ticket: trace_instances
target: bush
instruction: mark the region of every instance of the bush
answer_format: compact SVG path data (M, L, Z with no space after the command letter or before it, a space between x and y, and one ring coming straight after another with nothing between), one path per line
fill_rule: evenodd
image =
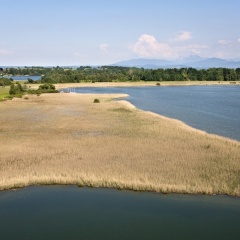
M42 84L42 86L41 84L37 90L31 89L30 89L26 92L30 94L35 94L39 95L43 93L59 93L59 91L54 88L56 87L52 84Z
M22 98L22 94L19 93L14 96L17 98Z
M17 91L17 89L14 84L15 83L11 83L10 89L9 92L10 95L15 95Z
M157 87L158 86L162 85L160 83L156 83Z
M34 80L30 78L26 79L28 80L28 83L34 83Z
M8 100L12 100L13 98L13 96L6 96L4 99Z
M100 100L98 99L94 99L93 103L100 103Z
M46 83L44 84L43 84L39 86L39 90L55 90L55 86L54 85L49 83L50 84Z
M21 94L25 91L24 90L21 84L19 82L15 85L16 84L12 83L11 84L9 92L10 95L23 95Z
M11 85L11 84L13 80L8 78L2 77L0 81L0 86L7 86Z

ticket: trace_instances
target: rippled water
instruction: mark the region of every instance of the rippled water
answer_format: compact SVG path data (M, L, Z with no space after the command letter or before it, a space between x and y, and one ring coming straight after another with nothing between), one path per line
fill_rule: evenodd
M170 194L166 195L150 193L140 193L107 189L79 188L75 186L68 187L58 186L43 187L31 187L15 191L10 191L0 192L0 235L2 240L21 240L32 239L36 240L45 239L55 239L59 240L64 239L105 239L136 239L141 240L145 239L184 240L188 239L201 240L220 240L239 239L240 235L240 202L238 198L227 197L223 196L201 196L179 195Z
M240 141L240 86L182 86L160 87L153 86L155 87L132 87L110 88L75 88L71 90L80 93L125 93L129 95L128 101L129 101L136 106L141 109L150 111L169 117L181 120L191 126L204 131L227 137Z

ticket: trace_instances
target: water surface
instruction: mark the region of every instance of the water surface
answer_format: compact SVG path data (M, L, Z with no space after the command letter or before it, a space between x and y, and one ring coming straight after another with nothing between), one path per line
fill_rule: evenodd
M166 195L150 193L139 193L127 191L121 191L109 189L103 189L79 188L75 186L70 186L66 187L60 186L31 187L14 191L10 191L0 192L0 227L1 239L8 240L20 240L31 239L38 240L55 239L59 240L64 239L68 240L75 239L102 239L106 240L111 239L132 239L143 240L147 239L182 240L192 239L197 240L219 240L240 239L240 202L238 198L219 196L202 196L178 195L172 194Z
M23 81L27 81L28 79L29 78L35 81L38 80L42 79L41 78L41 76L5 76L8 78L12 78L14 80Z

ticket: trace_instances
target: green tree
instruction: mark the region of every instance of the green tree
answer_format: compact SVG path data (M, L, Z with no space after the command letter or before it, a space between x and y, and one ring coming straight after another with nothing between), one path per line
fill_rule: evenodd
M17 88L16 88L14 83L11 83L11 84L9 92L10 95L15 95L17 92Z
M22 86L18 81L17 86L17 92L20 93L24 91Z

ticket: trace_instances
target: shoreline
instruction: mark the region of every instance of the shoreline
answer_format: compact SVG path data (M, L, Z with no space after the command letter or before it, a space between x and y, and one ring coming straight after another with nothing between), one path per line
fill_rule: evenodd
M74 185L90 187L98 187L111 188L123 190L142 191L153 192L168 193L191 194L217 195L240 196L239 188L239 184L237 181L236 190L237 192L233 193L229 192L225 189L225 193L223 189L227 187L226 185L222 190L216 188L211 190L211 184L209 184L207 180L204 187L194 187L194 181L187 187L181 184L178 184L176 180L175 183L171 183L171 180L161 183L161 181L166 181L163 179L158 180L158 172L154 179L146 181L151 175L146 171L144 165L147 157L149 159L153 158L156 160L152 161L152 165L157 165L157 171L162 171L158 168L163 164L167 164L161 160L160 166L158 162L159 160L157 155L162 153L157 149L152 148L151 144L163 143L162 141L154 131L159 131L160 123L172 128L174 129L173 135L175 138L175 131L180 133L180 140L175 143L182 145L181 134L186 134L185 141L192 141L190 137L199 138L204 142L206 137L210 143L209 145L205 144L205 149L215 141L221 143L223 145L227 144L236 150L236 154L240 153L240 143L237 141L223 137L206 133L206 132L193 128L178 120L165 117L155 113L140 110L126 100L112 101L110 100L114 98L125 97L125 94L84 94L84 98L90 99L97 97L101 98L101 102L100 105L87 102L85 105L94 109L92 113L90 108L89 115L94 116L93 112L100 114L99 113L98 105L102 112L104 109L103 118L109 115L116 118L114 120L119 122L109 121L114 126L108 134L108 127L105 123L99 126L105 128L108 136L109 133L110 141L106 138L106 143L110 144L111 143L116 152L116 153L111 156L106 165L104 158L103 157L104 168L100 163L99 167L105 172L100 178L97 174L101 173L97 170L93 170L96 172L91 175L91 168L87 162L86 164L86 171L79 175L75 172L69 180L69 176L73 170L71 166L67 166L70 172L64 173L64 170L61 168L55 172L54 168L48 174L44 173L39 175L35 169L32 174L28 173L22 178L18 176L20 172L24 173L24 167L19 173L17 170L15 177L11 176L7 174L11 183L10 185L6 183L0 186L0 190L4 190L25 187L34 185ZM35 105L40 100L49 101L50 105L56 106L56 107L61 109L61 103L56 104L57 99L65 99L62 103L69 107L73 104L77 104L79 100L83 101L83 96L77 96L73 94L59 93L61 94L51 95L47 94L40 97L32 96L32 104ZM124 173L124 168L118 163L113 163L117 165L117 173L120 169L122 175L118 178L114 175L109 179L107 172L110 173L115 172L115 165L108 172L105 168L110 164L115 157L116 154L127 166L128 165L136 176L135 177L136 182L133 181L129 175ZM141 148L141 153L139 157L142 155L146 156L137 164L142 165L139 170L137 165L132 168L132 164L125 160L125 155L132 159L133 157L131 153L132 149L128 147L129 143L136 144L135 151L132 152L137 153ZM94 131L92 133L87 126L88 131L80 132L80 138L85 137L90 139L90 143L97 143L96 138L104 139L105 135L104 131ZM135 123L126 128L124 124L127 124L127 120L123 125L121 119L123 115L134 122L137 116L138 121L143 121L133 132L131 128L135 128L138 122ZM129 150L122 156L121 152L111 139L112 139L112 130L116 141L120 144L118 145ZM14 104L11 102L3 104L12 106L25 103L29 105L29 101L18 99L13 100ZM187 152L185 157L189 154L193 156L198 153L194 150L192 153L191 149L184 147L182 150ZM176 169L174 165L167 169L172 171L169 176L174 177ZM79 136L75 137L67 135L68 138L74 142L79 140ZM101 149L107 145L103 144L97 151L97 156L101 155L102 150ZM152 143L143 149L147 142L143 139L146 138ZM236 163L233 162L233 165L237 164L237 169L239 163L238 158L234 158ZM57 160L51 154L47 156L51 161L51 156L56 162ZM57 145L53 144L55 151L59 151ZM182 181L186 184L192 180L186 179ZM149 176L145 180L141 176L141 174ZM101 104L105 104L107 109L101 108ZM103 156L109 153L108 149L105 150ZM33 131L29 133L35 135L35 130L33 125ZM210 154L213 158L215 155L215 150ZM222 151L220 147L216 144L215 148ZM127 129L129 129L135 137L128 133ZM138 138L142 139L140 145L138 145ZM156 152L153 154L149 153L150 148L151 150ZM60 127L60 134L65 129ZM122 126L121 126L119 130L115 128L122 124ZM176 140L171 137L169 139L174 142ZM203 157L207 157L206 153L202 153ZM84 144L84 140L81 139L80 143ZM78 162L72 161L79 167ZM179 156L176 152L173 157ZM96 123L93 127L97 126L97 130L99 127ZM50 113L47 117L53 117ZM167 155L163 154L163 157L167 158ZM49 171L45 169L48 165L44 167L44 171ZM80 154L73 149L74 153ZM154 167L150 172L156 170ZM170 146L164 145L167 149ZM73 158L76 156L70 154ZM85 121L90 118L86 117ZM46 138L45 134L41 135ZM74 113L70 111L70 115ZM153 123L155 127L151 127ZM164 130L160 130L161 134ZM170 151L174 150L170 147ZM90 154L86 153L86 157ZM36 158L36 154L32 155ZM68 154L64 156L68 158ZM175 164L179 162L175 160ZM183 167L179 170L183 171ZM155 137L150 136L155 134ZM49 140L49 135L46 140ZM198 144L198 139L195 144ZM133 158L137 160L138 162L138 158ZM92 163L96 161L93 159ZM183 165L187 163L182 162ZM125 177L129 179L126 181ZM68 105L67 101L70 101ZM184 160L182 158L180 162ZM217 156L220 157L221 154ZM37 157L40 158L44 156ZM56 167L55 162L54 167ZM195 167L193 167L194 172ZM90 134L87 132L90 131ZM174 161L172 158L171 161ZM138 170L135 170L136 167ZM27 157L26 152L25 155ZM1 135L1 128L0 133Z
M19 187L4 189L0 189L0 194L5 192L12 191L16 191L21 190L26 188L49 187L74 187L74 186L80 189L82 188L97 189L102 189L118 191L124 191L128 192L128 191L136 193L148 193L166 195L182 195L187 196L185 195L194 196L199 196L218 197L225 197L237 199L240 199L240 196L236 195L220 194L215 194L195 193L175 192L160 192L144 190L136 190L127 188L119 189L121 188L107 187L92 186L84 185L80 185L72 183L68 184L61 184L56 183L58 184L36 184Z
M158 87L171 86L213 86L211 85L218 86L238 86L240 85L240 81L231 82L227 81L223 81L219 82L220 81L172 81L156 82L158 81L150 82L146 82L142 81L140 82L100 82L90 83L92 82L87 83L81 82L83 83L58 83L53 85L55 85L57 90L65 88L84 87L135 87L154 86ZM41 84L28 84L27 82L27 86L31 87L32 89L36 89ZM160 84L159 86L155 85L159 83Z

